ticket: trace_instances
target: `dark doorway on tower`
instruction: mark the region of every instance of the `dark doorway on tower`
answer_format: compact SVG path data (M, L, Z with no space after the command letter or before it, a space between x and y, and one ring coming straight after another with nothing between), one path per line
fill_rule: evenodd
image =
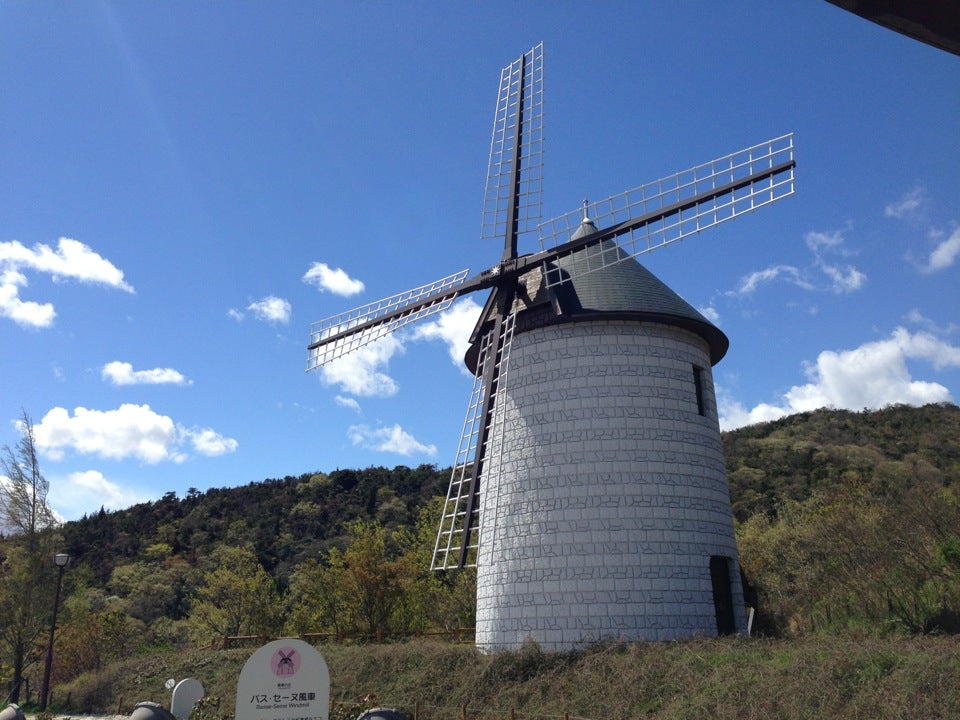
M730 559L722 556L710 556L710 569L716 620L717 632L719 636L734 634L736 630L730 573Z

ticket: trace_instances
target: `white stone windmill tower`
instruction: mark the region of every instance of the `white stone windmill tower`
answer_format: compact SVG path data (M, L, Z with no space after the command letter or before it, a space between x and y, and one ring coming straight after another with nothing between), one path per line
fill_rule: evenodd
M483 649L516 648L529 637L550 650L604 638L664 640L744 631L745 613L711 370L727 351L727 336L638 263L637 256L794 193L793 135L782 136L538 224L542 178L543 124L543 50L540 44L503 69L497 101L481 235L505 239L500 263L468 279L468 270L314 324L310 336L308 371L419 319L446 309L459 295L491 288L465 360L476 379L436 542L433 569L477 566L476 644ZM537 232L541 251L518 255L518 236Z

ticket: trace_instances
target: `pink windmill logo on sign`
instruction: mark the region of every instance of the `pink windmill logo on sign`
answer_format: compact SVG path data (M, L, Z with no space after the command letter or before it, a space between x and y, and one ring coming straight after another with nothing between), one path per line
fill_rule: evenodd
M278 649L271 659L271 668L274 674L279 677L290 677L296 674L300 668L301 660L299 653L293 648L287 647Z

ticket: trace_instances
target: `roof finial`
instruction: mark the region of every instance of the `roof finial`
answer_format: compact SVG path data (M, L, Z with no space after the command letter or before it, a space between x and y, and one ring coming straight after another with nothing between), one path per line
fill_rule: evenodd
M579 225L570 238L571 240L578 239L597 232L597 229L593 221L589 216L588 210L589 204L588 199L583 199L583 216ZM566 217L570 218L570 214Z

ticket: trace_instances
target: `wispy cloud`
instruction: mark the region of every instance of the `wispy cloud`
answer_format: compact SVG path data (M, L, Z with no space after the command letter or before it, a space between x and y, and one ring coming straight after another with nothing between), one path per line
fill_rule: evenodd
M54 407L34 427L37 449L54 461L63 459L67 451L117 460L132 458L151 464L167 461L181 462L189 456L184 447L192 447L193 451L202 455L215 456L235 451L238 446L237 441L208 428L188 428L175 422L169 417L154 412L149 405L122 404L118 409L102 411L78 407L71 414L66 408Z
M929 332L938 335L948 335L958 332L960 328L957 324L951 323L945 326L940 326L932 320L921 313L918 309L914 308L903 317L908 322L917 325Z
M856 268L852 266L848 266L843 268L825 263L821 263L820 268L823 272L831 281L831 288L834 293L841 294L845 294L853 292L863 287L867 280L867 276Z
M435 455L437 451L436 446L419 442L399 425L395 425L388 427L371 428L365 425L359 425L351 426L348 430L348 437L353 444L378 451L395 453L405 456L411 456L417 454Z
M803 268L786 264L774 265L745 275L734 290L727 292L727 296L744 297L753 294L763 286L779 282L784 282L809 291L829 291L839 294L846 294L861 289L867 282L867 275L850 264L836 264L831 257L849 257L856 254L846 246L843 231L820 232L812 231L804 234L804 243L813 255L812 263Z
M803 279L800 272L796 267L788 265L777 265L750 273L742 278L735 291L730 294L739 295L748 295L754 293L760 286L771 283L782 278L788 282L805 289L813 289L812 285Z
M926 263L921 269L927 273L933 273L943 270L952 266L960 255L960 227L955 227L951 234L937 244L933 251L929 255ZM936 237L942 237L942 233L933 235Z
M313 285L322 291L328 291L334 294L346 297L356 295L363 291L365 287L362 281L351 278L344 270L337 268L332 268L321 262L315 262L303 276L302 281Z
M130 363L118 361L113 361L104 365L101 371L102 378L118 386L145 384L160 384L189 385L193 382L188 380L177 370L170 368L157 368L146 370L134 370Z
M866 343L851 350L821 352L815 361L804 365L804 373L810 382L792 387L777 403L762 403L749 410L730 398L724 398L720 389L721 426L724 430L775 419L789 414L827 407L853 410L874 409L898 403L913 405L954 401L949 390L940 383L914 380L907 365L908 360L927 362L935 368L960 367L960 347L954 346L927 332L912 332L899 326L885 339Z
M20 289L28 286L27 270L49 275L54 281L73 280L86 284L94 284L134 293L134 288L126 282L122 271L81 242L68 238L60 238L56 250L45 244L39 243L29 248L16 241L0 242L0 316L6 317L23 326L42 328L51 327L57 314L52 303L20 299Z
M361 408L357 400L353 398L338 395L333 399L337 405L351 410L359 414L361 412Z
M922 214L929 202L927 198L925 188L918 183L896 200L886 205L884 209L884 216L901 220L910 219L918 219Z
M805 244L813 252L815 259L815 265L830 281L830 289L836 294L846 294L860 289L867 282L867 275L851 265L841 267L827 261L826 257L830 255L849 256L854 254L846 248L842 231L822 232L810 231L804 237Z

